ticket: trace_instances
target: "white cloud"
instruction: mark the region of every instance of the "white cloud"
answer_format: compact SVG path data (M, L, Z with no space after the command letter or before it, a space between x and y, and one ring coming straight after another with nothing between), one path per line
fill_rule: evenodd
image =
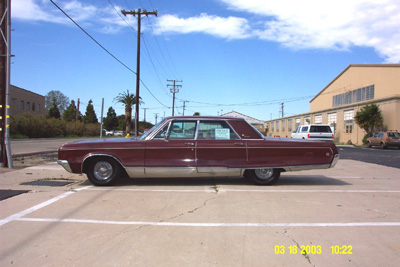
M258 15L264 26L253 31L261 39L279 42L286 46L296 49L322 49L349 49L352 45L373 47L388 62L400 62L400 2L396 0L338 0L334 1L306 0L302 1L294 0L267 1L262 0L220 0L228 5L232 9Z
M92 27L104 33L114 33L119 31L127 25L118 15L117 12L120 12L121 8L115 5L116 12L113 7L108 5L101 8L91 4L87 4L76 0L71 0L69 1L55 1L56 4L78 23L85 27ZM48 0L12 0L12 10L11 14L13 19L22 20L29 22L35 22L39 21L57 23L72 25L70 20ZM125 18L132 26L136 23L129 18Z
M192 33L203 33L208 34L219 37L229 39L241 39L246 38L250 36L248 33L249 27L247 20L242 18L232 17L223 18L221 17L204 14L199 15L201 16L186 18L180 18L174 15L165 15L160 17L159 23L160 27L156 31L156 33L163 32L165 33L170 32L185 34Z

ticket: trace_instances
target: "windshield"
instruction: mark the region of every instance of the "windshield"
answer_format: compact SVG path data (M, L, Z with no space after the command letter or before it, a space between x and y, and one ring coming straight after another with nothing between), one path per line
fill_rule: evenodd
M143 140L147 138L154 130L158 128L158 126L162 124L163 122L164 124L165 119L162 120L151 128L151 129L146 132L141 136L139 140Z

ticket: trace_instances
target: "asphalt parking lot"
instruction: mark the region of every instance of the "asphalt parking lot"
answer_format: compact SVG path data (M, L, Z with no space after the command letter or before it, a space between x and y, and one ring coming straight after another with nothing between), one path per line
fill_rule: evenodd
M396 168L342 158L334 169L284 173L276 185L271 187L254 186L243 178L175 179L141 179L124 181L116 186L104 188L91 186L84 176L68 174L58 165L51 163L1 174L1 188L30 191L0 202L1 213L0 230L0 266L68 266L72 265L125 266L330 266L398 266L400 253L400 173ZM25 183L40 179L46 181L71 181L66 186L29 185Z

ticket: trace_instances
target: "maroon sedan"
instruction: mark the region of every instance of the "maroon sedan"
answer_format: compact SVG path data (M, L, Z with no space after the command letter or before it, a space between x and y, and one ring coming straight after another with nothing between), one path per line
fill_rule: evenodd
M311 169L320 169L331 168L337 163L339 156L336 146L332 143L284 138L266 138L243 119L231 117L167 117L138 139L131 138L101 139L90 141L81 141L65 144L60 147L58 153L58 163L71 173L86 173L89 180L95 185L113 185L122 175L133 178L142 177L213 177L244 176L253 180L258 185L271 185L279 179L281 172Z

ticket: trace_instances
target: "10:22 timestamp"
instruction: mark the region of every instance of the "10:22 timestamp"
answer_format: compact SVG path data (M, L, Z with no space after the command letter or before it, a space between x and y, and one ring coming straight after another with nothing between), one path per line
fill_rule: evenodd
M275 254L285 254L288 249L289 254L297 254L299 253L304 255L309 254L322 254L322 247L318 245L312 245L302 246L294 245L286 247L282 245L275 245L274 250ZM351 245L344 245L340 246L338 245L334 245L329 248L331 248L331 252L333 255L348 254L353 254L351 249L353 249Z

